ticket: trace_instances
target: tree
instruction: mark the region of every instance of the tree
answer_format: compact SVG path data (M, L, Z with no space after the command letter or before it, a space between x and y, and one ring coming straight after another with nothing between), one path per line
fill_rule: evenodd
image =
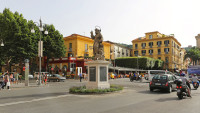
M190 49L186 51L186 55L185 55L184 59L189 58L192 60L194 66L195 65L196 65L198 60L200 59L200 49L198 48L193 47L193 48Z
M26 19L24 19L23 15L18 13L18 12L13 13L8 9L4 9L4 10L0 17L0 22L1 36L3 37L4 43L4 49L1 49L1 53L3 53L4 54L6 58L5 59L7 65L7 69L9 69L10 65L14 63L18 63L22 64L22 63L25 59L29 59L35 56L35 52L34 54L35 49L33 47L34 43L32 39L32 35L33 36L30 32L29 27L28 29L28 24ZM23 67L21 66L20 66L21 68Z
M25 59L32 59L30 63L34 63L38 53L38 46L39 36L40 32L38 27L37 27L32 20L28 21L24 19L23 15L18 13L19 12L12 13L9 9L5 8L3 12L4 13L0 13L0 39L3 39L4 43L4 47L1 47L0 50L1 55L0 60L1 65L5 63L7 64L7 69L9 69L10 65L14 63L16 64L19 63L20 65L21 71L22 69L22 63L23 63ZM60 34L58 30L57 31L53 25L47 25L46 24L45 29L47 29L49 33L50 34L46 35L45 36L43 32L42 39L44 42L44 56L48 56L47 58L57 57L61 57L65 55L65 48L62 34ZM30 32L33 26L36 32L34 34Z

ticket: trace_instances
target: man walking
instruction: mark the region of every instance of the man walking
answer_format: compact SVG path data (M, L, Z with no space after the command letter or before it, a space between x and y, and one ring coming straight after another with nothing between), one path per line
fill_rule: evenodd
M82 78L82 73L79 74L80 79L80 83Z

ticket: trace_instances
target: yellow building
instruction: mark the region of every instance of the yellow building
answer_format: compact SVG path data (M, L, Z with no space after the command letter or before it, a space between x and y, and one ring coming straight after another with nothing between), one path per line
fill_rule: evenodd
M66 49L67 47L66 52L66 57L70 56L77 57L91 57L95 56L93 54L93 46L94 40L89 37L84 36L76 34L73 34L67 37L64 37L64 42ZM104 47L104 51L105 59L110 59L110 45L111 47L110 43L104 42L103 43Z
M140 37L134 40L132 40L133 48L133 56L143 56L150 57L156 59L160 59L164 61L164 68L167 69L171 70L174 69L182 69L183 65L184 56L185 54L185 50L183 49L181 49L181 45L175 37L174 39L174 35L166 35L162 34L157 31L153 32L151 32L145 33L145 37Z

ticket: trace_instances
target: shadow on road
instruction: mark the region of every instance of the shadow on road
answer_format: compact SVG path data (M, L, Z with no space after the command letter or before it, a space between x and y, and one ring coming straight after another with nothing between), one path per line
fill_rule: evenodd
M177 99L179 98L175 95L174 97L162 98L160 98L154 101L160 102L173 101L179 101L181 99Z
M57 93L48 93L38 94L24 95L19 96L5 97L1 97L0 100L11 99L24 98L30 98L28 97L33 98L39 98L43 97L56 96L70 94L67 92L61 92Z
M146 94L150 95L148 94L155 94L153 95L157 94L159 95L162 94L170 94L163 90L159 90L157 89L152 92L149 90L138 91L138 93Z

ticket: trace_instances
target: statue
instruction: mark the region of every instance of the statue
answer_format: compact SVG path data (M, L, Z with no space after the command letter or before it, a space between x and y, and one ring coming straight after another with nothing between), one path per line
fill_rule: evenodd
M104 52L104 48L102 43L103 41L103 36L101 34L101 29L99 29L95 28L95 36L93 35L93 31L89 32L91 33L91 37L94 41L93 48L93 53L96 61L97 60L104 60L105 59Z

